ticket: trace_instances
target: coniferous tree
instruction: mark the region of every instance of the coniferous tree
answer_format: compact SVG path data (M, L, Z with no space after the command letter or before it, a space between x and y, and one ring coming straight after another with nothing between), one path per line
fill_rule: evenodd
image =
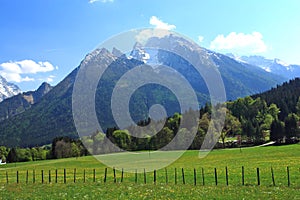
M18 160L16 148L12 148L9 152L7 157L7 161L10 163L17 162Z
M273 141L277 141L283 138L285 134L284 131L285 131L284 127L284 123L281 121L277 119L273 121L271 125L270 136L270 140Z
M298 97L298 100L296 106L296 113L300 118L300 97Z
M289 138L296 137L298 133L298 123L299 119L297 115L293 113L290 113L285 119L285 133L287 138Z

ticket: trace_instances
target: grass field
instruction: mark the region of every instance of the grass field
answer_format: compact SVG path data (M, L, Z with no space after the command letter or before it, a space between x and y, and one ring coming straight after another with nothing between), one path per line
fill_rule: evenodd
M2 199L92 199L178 199L300 199L300 144L295 145L246 148L241 150L237 149L214 150L206 157L202 159L198 158L198 151L186 151L183 156L171 165L167 167L167 172L168 176L166 181L166 172L164 168L157 171L156 184L154 184L154 172L146 172L146 180L147 184L144 184L144 174L125 173L121 184L121 172L116 170L116 183L114 183L113 169L108 168L106 184L104 181L104 173L106 166L100 163L92 156L77 158L10 164L0 166L0 191ZM257 185L257 167L260 171L260 186ZM276 186L273 186L271 171L271 166L273 169ZM66 180L67 184L64 184L63 175L63 169L66 169ZM181 169L184 168L185 180L185 184L183 184ZM215 168L217 169L218 185L215 185ZM124 159L126 155L118 154L115 159ZM242 166L244 166L244 187L242 184ZM289 167L290 185L288 188L288 181L287 167ZM58 173L58 183L55 183L55 169ZM228 170L228 187L226 183L226 166ZM204 169L205 185L203 186L202 168ZM196 187L194 184L194 168L196 171ZM175 167L177 171L177 184L175 184ZM76 167L76 183L74 183L74 170ZM42 177L42 169L44 176L44 184L41 183ZM33 183L33 169L35 172L35 183ZM8 175L9 184L6 183L6 172ZM19 175L18 185L16 176L17 170ZM51 182L49 185L49 170L51 174ZM94 168L96 173L94 183ZM27 171L28 169L28 179L26 182ZM83 176L85 170L85 183Z

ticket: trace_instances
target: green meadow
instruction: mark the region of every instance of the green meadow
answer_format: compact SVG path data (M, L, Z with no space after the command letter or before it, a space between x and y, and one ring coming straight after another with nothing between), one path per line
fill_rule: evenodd
M213 150L206 157L199 159L199 151L186 151L180 158L170 165L155 172L151 171L144 173L142 169L135 173L123 172L107 167L92 156L73 158L8 164L0 166L0 191L2 199L126 199L248 199L300 199L300 144L295 145L260 147L236 149ZM115 155L116 160L130 158L130 154L119 153ZM162 152L163 156L157 158L159 162L167 154L172 154L172 152ZM257 168L259 168L259 184L258 186ZM273 171L274 182L272 178L271 167ZM108 172L105 177L106 167ZM244 173L241 172L244 167Z

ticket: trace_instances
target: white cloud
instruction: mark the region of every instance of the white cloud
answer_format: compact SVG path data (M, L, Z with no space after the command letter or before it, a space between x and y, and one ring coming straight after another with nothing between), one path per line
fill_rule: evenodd
M250 34L232 32L226 36L222 35L222 34L217 36L210 44L210 48L214 50L229 50L232 52L253 53L259 53L266 52L268 48L267 47L267 46L263 40L263 38L262 34L258 32L254 32Z
M27 76L26 77L21 79L21 80L26 82L29 81L34 81L36 79L32 78L31 78Z
M7 79L9 81L19 82L28 81L34 81L34 78L29 77L28 75L31 74L35 74L40 73L53 71L53 70L58 68L54 67L50 62L36 62L32 60L21 60L23 61L9 62L8 62L0 64L0 75ZM23 77L24 74L28 76Z
M54 81L55 76L53 75L51 75L46 78L41 80L46 82L49 83L50 83Z
M149 21L150 24L154 26L156 27L154 28L161 29L172 30L176 28L176 26L174 25L169 24L164 22L155 16L152 16Z
M135 37L137 42L142 43L140 44L144 44L149 38L154 37L162 38L171 34L172 33L168 30L162 29L145 29L138 33Z
M22 82L34 81L36 79L32 78L31 78L27 76L24 78L23 79L21 75L17 73L11 72L0 71L0 75L4 77L6 80L10 82L10 81L19 82L17 83Z
M166 36L172 34L170 30L175 29L176 27L175 25L171 25L162 21L155 16L151 16L149 20L150 25L154 25L154 29L146 29L139 32L136 36L136 41L142 44L144 44L148 39L152 37L156 37L161 38Z
M99 1L103 3L112 2L115 0L89 0L89 4L90 2L91 4Z
M199 35L198 38L198 40L200 43L203 42L204 38L203 36Z

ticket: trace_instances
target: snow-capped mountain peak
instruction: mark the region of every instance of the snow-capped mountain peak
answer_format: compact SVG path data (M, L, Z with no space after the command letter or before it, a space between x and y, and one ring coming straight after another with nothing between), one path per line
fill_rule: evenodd
M0 102L4 100L5 99L18 94L22 92L18 86L12 83L7 82L7 81L4 77L0 76Z
M143 61L144 63L148 63L147 62L150 58L150 54L145 51L144 48L143 48L136 44L134 47L134 48L131 52L129 58L132 58Z

